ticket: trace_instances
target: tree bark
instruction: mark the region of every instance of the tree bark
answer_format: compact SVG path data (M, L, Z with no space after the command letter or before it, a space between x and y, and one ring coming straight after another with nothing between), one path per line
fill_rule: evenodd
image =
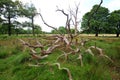
M8 19L8 35L11 36L11 25L10 16Z
M116 37L119 37L119 33L116 33Z
M95 37L98 37L98 31L95 35Z
M31 19L32 21L32 30L33 36L35 36L34 27L34 17L33 15Z
M10 10L8 7L8 35L11 36L11 20L10 13L11 15Z

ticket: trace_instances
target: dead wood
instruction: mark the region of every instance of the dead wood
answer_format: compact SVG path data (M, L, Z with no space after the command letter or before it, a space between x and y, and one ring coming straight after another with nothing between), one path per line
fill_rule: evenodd
M100 48L95 46L93 46L89 47L95 49L99 51L99 56L101 56L106 58L112 62L113 64L113 60L109 57L103 53L103 49Z
M49 63L47 62L43 63L37 63L36 65L32 64L28 64L28 66L33 67L40 67L42 65L47 65Z
M38 59L42 59L48 56L48 54L51 54L54 49L60 46L61 45L53 45L47 48L47 50L45 50L43 45L38 41L37 40L37 45L30 45L30 44L25 42L24 40L20 39L19 39L22 43L23 45L28 47L29 49L30 47L30 52L31 50L30 55L33 57L31 58ZM36 54L37 52L35 50L36 48L40 48L41 50L40 54L41 52L41 56Z
M49 27L57 31L58 33L59 31L59 34L63 35L62 34L59 30L56 30L58 29L46 23L41 13L38 13L40 16L44 24Z
M30 48L30 52L31 50L30 55L31 55L33 59L42 59L48 57L48 55L41 56L36 54L37 52L34 50Z
M80 44L81 42L81 46L85 46L86 42L88 42L87 38L86 40L82 39L81 40Z
M60 63L55 63L52 65L56 65L57 66L59 70L65 70L68 74L69 80L73 80L72 77L71 73L69 69L64 67L62 68L61 69Z
M57 62L61 57L65 57L65 58L63 62L66 62L64 61L68 60L68 56L71 54L75 54L80 52L80 49L78 48L75 50L70 51L72 52L67 53L63 51L62 50L63 54L61 54L61 55L57 57Z
M90 55L94 56L94 55L90 48L89 48L84 52L88 52Z
M72 42L73 38L73 36L71 32L70 23L71 19L69 14L65 13L63 9L58 9L55 11L59 11L63 13L67 18L65 27L66 29L66 33L67 31L68 36L70 36L71 41L69 42Z
M42 50L41 52L41 56L51 54L54 49L60 46L61 45L55 45L48 47L47 50Z
M81 60L80 61L82 67L83 66L82 55L80 53L77 59Z

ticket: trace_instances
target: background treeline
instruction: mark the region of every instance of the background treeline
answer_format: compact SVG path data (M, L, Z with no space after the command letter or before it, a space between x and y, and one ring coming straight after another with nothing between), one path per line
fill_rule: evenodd
M17 0L18 1L6 0L0 0L0 34L8 34L10 36L12 34L17 34L15 35L22 34L33 34L33 37L36 34L46 33L48 32L43 32L40 26L35 24L34 23L34 19L36 15L37 17L39 13L37 11L35 7L32 3L28 3L24 4L21 2ZM83 30L82 31L82 33L92 33L96 34L97 37L99 33L116 34L117 38L119 36L120 32L120 10L116 10L112 12L109 11L109 9L101 6L97 12L91 17L90 21L88 21L91 14L95 11L98 6L99 5L94 5L92 9L83 16L81 23L81 29L79 31ZM66 30L64 26L60 26L58 29L60 32L65 33L66 33ZM18 18L23 18L24 21L24 18L28 18L30 20L28 21L22 22L18 21ZM54 30L48 33L56 34L59 33ZM71 32L73 33L76 31L73 29L71 29Z
M34 23L34 19L36 15L37 17L37 11L35 7L32 3L28 3L24 4L21 2L17 0L16 1L8 0L0 0L0 34L9 34L7 35L11 36L11 34L17 34L15 35L22 34L33 34L33 35L42 33L42 30L40 26L35 24ZM18 21L20 20L18 19L21 19L22 17L22 21L24 20L24 22ZM27 17L28 21L25 20Z

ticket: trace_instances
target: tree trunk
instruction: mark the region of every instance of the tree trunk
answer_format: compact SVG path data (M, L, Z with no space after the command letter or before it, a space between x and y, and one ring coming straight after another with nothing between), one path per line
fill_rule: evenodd
M10 15L8 18L8 35L11 36L11 24ZM10 14L10 13L9 12L9 14Z
M98 32L96 32L95 37L98 37Z
M100 27L95 27L95 37L98 37L99 29L98 28Z
M33 36L35 36L34 29L34 18L33 15L31 21L32 19L32 30Z
M119 37L119 33L118 34L117 32L116 37Z

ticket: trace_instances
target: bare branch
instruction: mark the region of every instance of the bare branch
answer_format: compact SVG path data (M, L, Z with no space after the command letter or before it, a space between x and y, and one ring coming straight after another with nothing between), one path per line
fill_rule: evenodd
M84 52L88 52L90 55L94 56L94 55L90 48L89 48Z
M61 45L54 45L50 47L46 50L46 53L50 53L56 48L60 46Z
M81 66L83 66L82 55L80 53L79 56L77 59L79 59L81 64Z
M42 56L35 54L38 52L34 51L36 50L30 49L31 51L30 55L31 55L33 59L42 59L48 57L48 55Z
M58 29L46 23L44 19L43 18L42 14L40 13L38 13L40 16L44 24L49 27L55 30L61 34L61 32L57 30Z
M47 24L43 18L42 14L40 12L39 14L40 16L45 25L57 31L58 30L54 27Z
M70 25L71 18L69 18L69 14L65 13L64 10L58 9L55 11L60 11L61 12L67 17L66 24L66 30L68 34L71 38L71 42L73 38L73 37L71 32Z
M68 17L68 14L64 12L64 10L57 9L56 11L59 11L63 13L64 15Z
M103 49L100 48L95 46L91 46L90 48L93 48L99 51L99 55L105 57L113 63L114 61L109 57L103 53Z
M62 68L61 69L60 63L56 63L52 64L57 66L59 70L63 70L67 71L69 79L69 80L73 80L72 77L71 73L69 69L64 67Z
M24 45L29 46L30 44L26 42L21 39L18 40Z
M29 64L28 65L28 66L33 67L40 67L40 65L45 65L49 63L47 62L43 63L37 63L37 65Z

